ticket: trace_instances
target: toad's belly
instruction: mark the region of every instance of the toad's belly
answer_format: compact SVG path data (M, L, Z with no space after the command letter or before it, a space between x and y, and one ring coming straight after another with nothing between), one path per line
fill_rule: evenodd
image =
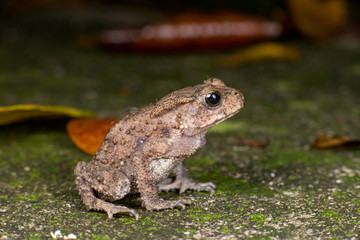
M170 174L176 166L180 163L182 159L176 158L173 158L169 159L158 159L151 161L150 166L150 170L152 174L153 178L156 183L156 184L162 181L170 175Z

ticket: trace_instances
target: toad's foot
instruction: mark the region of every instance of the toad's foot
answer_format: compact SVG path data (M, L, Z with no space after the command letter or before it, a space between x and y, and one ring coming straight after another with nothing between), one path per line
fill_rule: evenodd
M146 209L149 210L160 210L165 209L178 207L182 209L180 210L185 210L186 206L187 205L191 204L191 200L179 199L181 200L167 200L159 199L159 200L145 204L145 203L143 204Z
M191 178L186 177L182 178L176 177L174 181L171 183L169 183L169 178L158 184L158 187L157 185L159 191L167 191L179 189L179 193L181 194L187 190L204 191L209 191L211 196L214 194L216 186L211 182L203 183L198 182L195 180Z
M108 215L109 220L110 219L113 218L114 215L121 214L129 215L135 217L136 221L138 221L139 217L139 216L135 210L127 208L127 207L122 206L118 206L111 203L104 203L101 210L105 211Z

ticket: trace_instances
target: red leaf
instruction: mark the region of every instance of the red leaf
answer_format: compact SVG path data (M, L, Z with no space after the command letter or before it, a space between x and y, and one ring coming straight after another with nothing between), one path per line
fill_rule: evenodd
M161 23L146 26L140 29L125 29L111 30L104 32L101 36L100 44L105 48L110 50L133 51L165 51L198 50L208 49L209 50L233 47L258 41L268 39L279 37L283 30L281 25L277 22L272 21L253 16L249 16L234 12L218 11L220 12L196 13L189 13L181 14Z
M245 146L257 148L266 148L264 147L268 146L268 142L257 141L245 139L241 139L238 141L238 145L241 146Z
M85 118L80 119L74 119L69 121L66 126L68 134L76 146L83 151L88 154L93 155L96 151L101 145L101 143L105 137L111 126L118 122L120 119L103 119Z

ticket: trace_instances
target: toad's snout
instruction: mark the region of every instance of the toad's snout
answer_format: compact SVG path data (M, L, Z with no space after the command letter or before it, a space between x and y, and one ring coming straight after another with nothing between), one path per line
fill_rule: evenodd
M242 108L244 106L245 100L243 93L239 90L235 89L233 93L238 99L238 101L240 104L240 108Z

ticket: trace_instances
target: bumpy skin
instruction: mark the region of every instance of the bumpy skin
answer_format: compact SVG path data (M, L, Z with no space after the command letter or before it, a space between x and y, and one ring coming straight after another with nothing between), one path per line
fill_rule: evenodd
M105 211L110 219L116 214L128 214L138 219L138 214L132 209L122 206L115 205L111 202L118 200L131 193L140 193L143 206L149 210L159 210L168 208L179 207L185 210L185 205L190 204L189 200L184 199L168 201L159 198L158 190L167 191L177 189L182 193L188 189L200 191L210 191L213 195L215 186L212 182L200 183L192 179L182 164L183 160L194 153L206 143L205 134L214 125L232 116L244 106L244 97L240 91L227 87L220 79L212 78L207 80L202 84L182 89L169 94L156 103L148 106L135 113L128 115L111 128L102 144L90 162L79 162L74 172L76 185L83 202L88 210ZM175 176L175 180L171 182L168 177L172 172Z

